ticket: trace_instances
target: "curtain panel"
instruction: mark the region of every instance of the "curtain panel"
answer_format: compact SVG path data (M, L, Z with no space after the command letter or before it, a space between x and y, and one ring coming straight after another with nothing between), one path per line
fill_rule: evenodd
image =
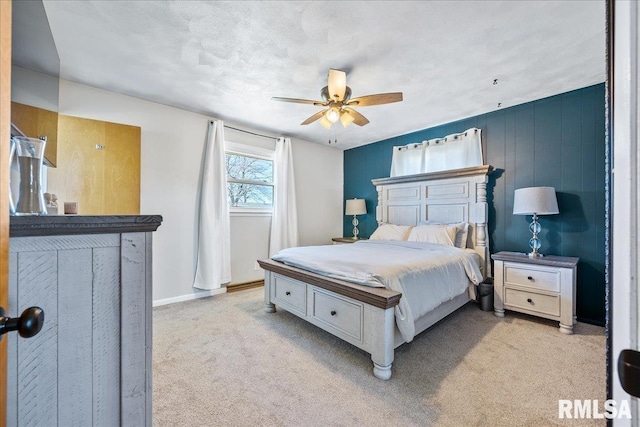
M282 137L277 139L276 144L274 164L275 180L275 196L272 220L269 253L270 257L282 249L290 247L298 246L298 226L297 209L291 139Z
M230 243L230 220L227 193L227 183L224 141L224 129L223 120L209 121L205 149L205 156L201 173L201 190L199 200L199 216L198 239L196 269L193 287L201 289L218 289L231 280Z

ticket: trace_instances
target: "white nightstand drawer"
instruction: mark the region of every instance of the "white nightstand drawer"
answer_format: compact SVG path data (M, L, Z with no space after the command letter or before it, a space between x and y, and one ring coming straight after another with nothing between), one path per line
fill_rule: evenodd
M546 290L554 292L559 292L561 287L561 277L560 272L557 268L538 266L525 266L521 264L515 264L505 263L504 272L504 285L512 284L531 288L535 289Z
M546 295L523 291L509 288L505 288L505 299L504 304L510 306L536 312L554 316L560 316L560 300L559 296Z
M280 275L274 275L274 281L272 289L272 297L276 304L280 304L289 310L295 311L296 312L303 316L306 315L306 311L307 289L306 284Z
M358 341L362 341L363 305L360 303L349 301L337 295L313 288L312 292L313 301L312 308L313 312L311 314L313 318L327 326L331 329Z

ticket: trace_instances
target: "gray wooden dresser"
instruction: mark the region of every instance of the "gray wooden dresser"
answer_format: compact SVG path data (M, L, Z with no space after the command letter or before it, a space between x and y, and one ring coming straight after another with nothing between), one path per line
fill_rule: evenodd
M8 334L7 426L152 426L152 277L151 272L152 250L152 234L162 222L162 216L44 216L40 217L12 217L10 229L9 300L7 313L18 317L22 311L31 306L42 307L45 317L44 326L38 335L28 339L21 338L16 334Z

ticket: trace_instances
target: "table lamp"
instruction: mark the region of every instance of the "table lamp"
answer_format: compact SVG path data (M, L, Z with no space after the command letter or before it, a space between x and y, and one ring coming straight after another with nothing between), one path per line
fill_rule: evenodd
M359 215L366 214L366 207L364 199L360 199L354 198L346 201L345 215L353 215L352 223L354 228L353 229L353 239L357 239L359 232L357 226L359 223L357 217Z
M538 215L550 215L559 213L555 190L554 187L529 187L515 190L514 196L513 215L532 215L533 217L529 228L532 233L532 237L529 242L532 252L527 255L531 258L536 258L544 256L538 251L542 245L538 237L538 233L542 230L537 218Z

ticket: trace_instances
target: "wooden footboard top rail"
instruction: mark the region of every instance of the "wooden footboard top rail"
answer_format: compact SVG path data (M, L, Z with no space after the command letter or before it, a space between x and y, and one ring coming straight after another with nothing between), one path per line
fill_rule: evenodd
M393 307L399 303L402 293L386 288L378 288L361 285L341 280L323 276L319 274L287 265L283 263L269 259L258 260L259 265L265 270L292 278L333 292L379 308L385 309Z

